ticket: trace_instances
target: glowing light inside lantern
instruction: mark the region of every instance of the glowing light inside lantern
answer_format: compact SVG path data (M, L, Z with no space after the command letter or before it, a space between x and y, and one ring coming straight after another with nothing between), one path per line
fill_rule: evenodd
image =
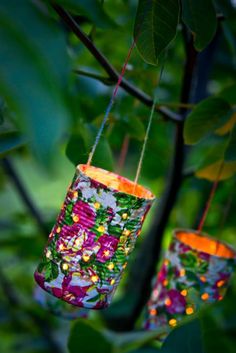
M114 268L114 262L113 264L112 262L108 264L107 267L109 270L113 270Z
M207 236L204 236L200 234L196 234L190 231L177 231L176 234L177 239L183 243L191 247L191 248L208 254L226 258L234 258L235 254L233 250L228 246L218 241Z
M165 286L165 288L168 284L169 282L166 278L163 282L163 286Z
M204 293L201 295L201 299L204 301L208 300L209 296L209 294L208 293Z
M62 265L62 269L65 271L67 271L69 269L69 265L67 263L63 263Z
M220 280L217 282L217 286L218 288L222 287L225 283L225 281L224 280Z
M94 205L95 209L99 209L101 205L99 202L95 202Z
M166 306L171 306L172 304L172 302L170 298L166 298L165 303Z
M201 282L205 283L207 280L205 276L200 276L200 278Z
M78 192L76 191L73 192L73 197L76 198L78 198Z
M169 321L169 325L173 327L175 327L177 324L177 320L175 319L170 319Z
M103 233L105 232L105 227L101 225L97 228L98 232Z
M151 316L156 316L157 314L157 310L155 309L151 309L149 312Z
M108 250L104 250L103 255L104 253L104 256L108 257L110 255L110 251Z
M59 250L62 251L64 249L64 245L62 244L59 245Z
M193 307L187 307L186 309L186 313L187 315L191 315L195 312L194 311Z
M75 223L78 223L79 221L79 216L75 215L72 217L72 218Z
M128 247L126 248L125 249L125 254L128 255L130 251L130 248Z
M84 262L88 262L90 260L90 256L87 254L83 254L82 258Z
M99 278L97 275L92 275L91 277L91 281L94 283L98 282Z
M144 198L150 200L154 199L154 195L150 191L146 189L142 186L131 181L123 177L122 178L118 175L104 170L99 168L87 165L83 165L79 164L77 168L78 168L78 172L82 171L86 175L92 179L97 180L95 181L100 182L108 187L112 188L120 192L123 192L137 197Z
M164 261L164 265L167 266L168 266L170 262L168 261L170 260L166 259Z
M50 258L52 254L50 250L48 249L46 252L45 256L48 258Z

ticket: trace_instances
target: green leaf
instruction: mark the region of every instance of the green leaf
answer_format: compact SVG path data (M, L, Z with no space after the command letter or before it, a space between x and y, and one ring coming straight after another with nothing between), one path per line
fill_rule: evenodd
M230 104L235 105L236 103L236 83L233 84L228 86L223 89L218 95L220 97L227 101Z
M9 153L10 152L19 148L20 147L22 147L27 141L25 137L16 132L7 132L0 134L0 157L2 157Z
M54 21L50 20L37 9L31 2L27 1L20 2L16 0L9 2L4 1L0 3L0 19L1 23L0 36L1 47L0 48L0 93L6 102L8 107L14 114L14 120L19 129L25 133L35 154L43 161L48 161L52 155L56 144L60 139L70 118L68 112L65 102L65 97L64 92L66 88L69 71L68 59L66 51L66 40L64 35Z
M194 44L195 48L199 51L203 50L211 41L215 34L217 26L216 14L214 6L212 0L182 0L182 17L183 21L189 28L193 34L194 40Z
M219 178L218 176L220 167L221 167L222 160L219 160L215 162L211 164L210 164L203 168L198 170L195 174L198 178L208 179L206 180L214 181L218 178L218 180L225 180L230 178L235 175L236 171L236 162L225 162Z
M229 142L224 155L224 158L226 162L232 162L232 161L236 162L236 125L234 125L234 128L231 133L230 136Z
M68 158L75 166L79 164L83 164L87 162L88 156L88 151L85 145L84 139L78 134L72 134L68 142L66 149L66 155Z
M236 172L236 125L229 135L219 138L218 136L218 142L213 144L209 151L206 151L204 158L195 174L200 178L204 178L214 182L218 176L220 167L223 159L224 161L224 165L220 175L219 180L224 180L229 178L233 176Z
M232 62L235 68L236 58L236 48L234 34L230 27L226 21L222 21L221 26L222 26L223 34L225 38L226 42L228 45L229 50L232 56Z
M139 0L134 29L134 38L137 38L137 49L144 60L148 63L156 65L160 55L175 37L176 35L177 27L179 19L179 13L180 9L178 0L155 0L149 1L143 0Z
M93 126L90 125L82 127L80 133L74 134L71 137L68 143L66 150L66 154L69 159L76 165L80 164L87 163L88 157L95 140L97 130ZM96 149L95 152L92 163L93 165L112 171L114 167L112 152L109 144L106 138L102 136Z
M98 0L57 0L57 4L61 5L66 9L76 15L81 15L85 16L92 22L99 27L105 29L112 27L116 25L114 22L107 14L104 10L102 5L100 1Z
M195 144L210 133L220 127L224 125L229 119L232 114L231 108L228 102L221 98L214 97L210 97L200 102L187 117L184 128L184 139L186 144Z
M199 316L201 324L202 333L204 348L205 353L223 353L221 352L234 353L235 351L235 334L236 330L235 311L235 293L231 293L230 295L227 294L223 301L218 302L211 306L204 309L199 312Z
M215 131L216 134L222 136L220 135L224 135L228 133L233 129L236 122L236 112L234 113L233 113L227 122L222 126L216 130Z
M68 343L68 348L70 353L76 353L80 352L87 353L112 353L112 346L110 342L106 339L100 331L96 329L89 323L82 320L78 320L72 327L69 338Z
M57 264L52 261L51 264L51 275L52 279L56 279L58 277L59 273L59 272Z
M114 332L110 331L105 331L105 334L108 339L112 342L113 342L119 353L126 352L130 352L131 349L135 349L142 346L150 343L154 340L155 340L158 335L158 334L163 333L163 328L159 328L161 329L150 331L138 331L119 333Z
M121 122L122 124L128 134L132 137L139 140L143 140L145 135L145 129L143 124L141 120L138 118L134 116L128 116L121 120Z
M160 353L204 353L203 348L199 320L195 319L189 323L179 327L172 331L167 338L164 343Z

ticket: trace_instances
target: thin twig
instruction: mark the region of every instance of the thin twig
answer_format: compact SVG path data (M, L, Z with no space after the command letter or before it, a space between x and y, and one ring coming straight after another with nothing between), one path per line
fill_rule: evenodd
M73 17L60 6L54 3L53 7L60 17L67 25L70 29L81 41L83 43L106 72L111 80L117 81L119 77L119 73L117 71L109 62L106 58L101 52L83 31ZM153 99L148 95L144 92L130 83L130 82L123 78L120 86L127 92L142 102L146 105L150 107L153 105ZM182 121L182 117L178 114L172 111L165 107L161 107L157 105L155 110L159 112L167 119L172 121L176 123L180 123Z

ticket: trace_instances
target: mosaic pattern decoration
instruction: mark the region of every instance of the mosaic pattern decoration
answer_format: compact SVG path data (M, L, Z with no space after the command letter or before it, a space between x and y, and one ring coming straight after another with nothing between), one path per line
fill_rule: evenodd
M151 297L147 305L147 319L145 322L145 328L151 330L163 327L163 334L161 338L165 337L172 327L175 327L185 316L194 314L203 304L216 302L223 299L232 273L235 267L236 252L227 245L199 232L192 230L175 230L174 236L156 279L152 292Z
M155 198L151 192L140 185L136 185L127 179L102 169L86 165L79 165L64 202L56 223L49 236L49 240L44 252L44 255L35 273L35 279L39 286L55 296L73 305L87 308L100 309L107 307L111 301L122 274L127 264L127 260L135 245L136 240L140 233L143 222Z
M52 314L63 319L68 320L74 320L80 318L82 318L87 319L89 315L89 309L77 307L78 306L71 305L66 302L55 297L51 295L47 292L37 285L36 285L33 296L34 296L35 301L44 309L48 312L48 311Z

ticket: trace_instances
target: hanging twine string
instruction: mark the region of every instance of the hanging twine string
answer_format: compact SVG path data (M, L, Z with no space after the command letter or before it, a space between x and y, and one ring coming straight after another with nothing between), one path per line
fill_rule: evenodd
M139 178L141 172L143 161L147 143L149 137L150 129L151 127L157 101L157 91L156 91L153 102L150 114L146 131L143 144L141 153L138 165L134 182L134 192ZM164 62L161 68L160 74L157 87L158 89L161 80L164 68Z
M131 46L129 50L120 74L109 103L106 109L104 117L101 125L96 136L95 141L88 158L87 165L91 165L92 159L100 139L106 123L108 119L111 110L120 85L121 83L127 68L127 65L129 61L132 51L136 43L137 39L137 36L133 41Z
M204 224L210 207L214 196L220 179L221 174L223 170L224 164L224 159L223 159L220 165L216 179L213 184L209 196L208 200L207 200L205 208L199 223L198 228L197 230L200 232L202 231L203 227Z
M138 182L139 177L141 172L144 156L148 139L152 122L154 114L156 104L157 100L156 96L153 102L149 118L144 140L140 157L138 165L134 182L134 190Z

